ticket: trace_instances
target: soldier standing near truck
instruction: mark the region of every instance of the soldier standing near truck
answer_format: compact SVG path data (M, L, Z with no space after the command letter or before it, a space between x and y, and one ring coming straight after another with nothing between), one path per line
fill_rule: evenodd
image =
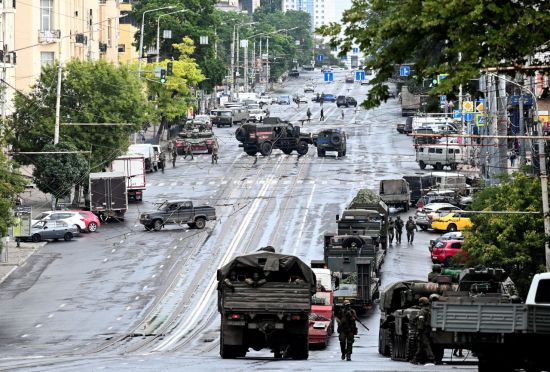
M355 310L351 308L350 300L344 300L344 308L341 310L336 318L337 320L338 326L337 330L339 334L339 338L341 350L341 359L344 360L351 361L351 356L353 347L354 337L357 333L357 327L355 322L357 318Z
M394 235L395 223L391 217L389 218L388 227L388 234L389 244L392 244L394 237ZM397 243L397 238L396 241Z
M402 218L401 220L400 216L397 216L395 223L395 227L396 243L401 243L402 232L404 224Z
M414 364L419 364L420 360L424 360L428 363L435 363L435 357L431 347L430 334L431 320L430 303L429 299L425 297L421 297L419 300L419 304L421 309L417 319L417 338L418 336L416 353L411 363Z
M407 237L408 243L412 244L413 243L415 230L417 231L418 230L417 226L412 217L413 216L409 216L409 218L405 226L407 234Z

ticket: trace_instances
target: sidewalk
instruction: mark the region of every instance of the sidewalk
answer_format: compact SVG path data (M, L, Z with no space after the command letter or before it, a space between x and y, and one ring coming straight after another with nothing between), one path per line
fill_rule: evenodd
M13 272L19 267L25 264L26 260L33 254L47 244L47 242L32 243L22 242L21 241L19 249L16 245L16 242L11 239L4 247L0 255L0 285Z

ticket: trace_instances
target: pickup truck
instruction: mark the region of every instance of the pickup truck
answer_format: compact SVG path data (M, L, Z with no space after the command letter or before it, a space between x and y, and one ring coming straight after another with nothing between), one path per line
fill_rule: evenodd
M195 207L191 201L166 201L159 204L158 208L154 211L141 213L140 218L140 223L148 230L160 231L166 224L186 224L192 228L202 229L206 226L206 222L212 220L216 220L216 212L214 207L208 206L199 206Z

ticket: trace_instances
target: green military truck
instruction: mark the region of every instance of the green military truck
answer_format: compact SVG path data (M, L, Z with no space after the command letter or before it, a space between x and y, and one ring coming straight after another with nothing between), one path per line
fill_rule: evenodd
M388 245L389 210L387 205L381 199L377 194L368 189L362 189L357 194L346 209L343 211L342 216L337 215L338 233L340 234L361 235L374 237L376 236L381 248L386 249Z
M287 356L293 359L307 359L309 351L308 346L308 331L312 297L316 291L316 278L313 270L298 258L294 256L263 251L237 257L217 271L218 289L218 309L221 315L220 340L220 356L225 359L229 358L244 357L249 349L259 350L269 347L276 358Z

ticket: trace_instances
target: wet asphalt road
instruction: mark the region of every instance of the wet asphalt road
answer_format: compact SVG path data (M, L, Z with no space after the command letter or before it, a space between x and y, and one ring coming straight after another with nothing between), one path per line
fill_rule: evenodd
M376 110L344 109L344 119L334 103L324 103L325 122L319 121L320 104L310 103L312 121L303 125L303 131L315 133L325 128L341 128L348 133L347 157L318 158L313 146L306 156L284 155L276 149L270 157L250 157L237 147L233 128L214 129L220 144L219 165L211 165L209 155L198 155L192 161L179 158L175 168L149 175L144 202L131 208L124 222L106 224L98 233L86 234L76 241L50 243L0 286L0 370L13 368L62 371L83 370L212 370L329 370L339 367L371 371L416 370L473 370L473 366L414 366L380 357L377 351L379 313L375 308L362 320L371 330L360 329L351 363L341 362L337 339L334 335L327 349L311 351L309 361L272 361L267 351L250 352L244 360L221 360L218 354L219 318L216 305L215 270L236 255L250 252L269 244L283 252L297 255L306 262L322 258L323 233L336 230L335 218L359 190L366 187L377 191L379 180L421 172L414 160L412 139L395 131L395 123L402 120L397 100L392 99ZM136 220L140 212L151 208L154 202L166 199L187 199L216 206L219 219L200 231L171 225L160 232L146 232ZM427 245L434 232L418 232L414 244L391 245L382 270L382 287L397 280L425 279L431 266ZM323 83L321 72L310 72L288 82L278 94L302 92L305 81L313 82L317 92L352 95L360 102L366 95L369 87L344 83L344 72L336 72L334 83ZM306 117L307 104L271 107L271 116L280 116L296 124ZM115 342L132 333L165 335L161 337L134 337ZM171 326L161 332L154 327L162 322ZM176 311L180 315L172 322L167 321Z

